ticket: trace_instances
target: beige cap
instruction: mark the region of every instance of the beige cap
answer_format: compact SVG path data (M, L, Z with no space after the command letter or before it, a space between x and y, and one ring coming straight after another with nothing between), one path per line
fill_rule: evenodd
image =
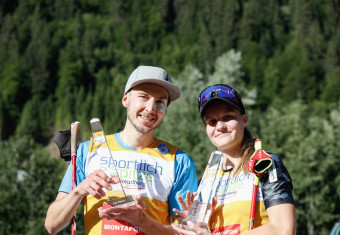
M172 79L164 69L158 67L148 66L139 66L133 71L128 80L125 87L125 90L124 95L128 92L134 87L143 83L149 83L156 84L161 86L168 91L170 98L171 101L178 99L181 95L180 89L174 85Z

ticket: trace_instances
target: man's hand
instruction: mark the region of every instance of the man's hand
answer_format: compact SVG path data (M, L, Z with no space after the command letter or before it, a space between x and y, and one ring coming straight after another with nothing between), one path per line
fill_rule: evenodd
M84 197L90 194L99 199L106 195L103 188L110 190L111 188L110 184L119 182L119 179L113 177L111 178L108 177L103 170L97 170L93 172L81 183L69 194L63 192L59 192L57 197L55 201L51 204L47 212L45 223L45 226L48 232L52 234L59 232L61 229L65 228L70 221L81 201Z
M86 177L86 179L79 184L75 189L74 191L82 196L86 196L90 194L96 198L96 199L100 199L106 195L106 194L103 189L104 188L110 190L112 189L110 185L110 184L119 182L119 179L116 177L109 178L103 170L96 170Z
M143 198L139 195L136 197L137 201L136 205L128 206L117 207L113 207L105 209L100 208L98 209L99 213L100 218L111 219L118 219L125 220L136 226L140 227L144 220L146 215L144 213L145 208L145 204L142 199Z

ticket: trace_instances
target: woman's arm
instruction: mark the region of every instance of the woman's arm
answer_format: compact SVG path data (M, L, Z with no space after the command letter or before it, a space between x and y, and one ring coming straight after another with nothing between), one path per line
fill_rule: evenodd
M296 224L295 207L293 204L285 203L268 208L267 211L269 219L269 223L256 228L248 232L242 234L248 235L255 234L267 235L265 234L272 235L270 234L285 235L292 235L296 234Z

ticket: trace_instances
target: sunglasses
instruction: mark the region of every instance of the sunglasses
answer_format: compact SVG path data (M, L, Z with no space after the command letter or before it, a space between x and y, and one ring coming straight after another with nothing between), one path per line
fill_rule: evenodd
M244 112L244 108L239 94L232 88L226 85L221 84L217 84L208 87L201 92L199 96L198 102L198 106L200 111L201 112L204 106L210 99L218 97L231 102L232 104L236 106L240 109L243 109L240 111Z

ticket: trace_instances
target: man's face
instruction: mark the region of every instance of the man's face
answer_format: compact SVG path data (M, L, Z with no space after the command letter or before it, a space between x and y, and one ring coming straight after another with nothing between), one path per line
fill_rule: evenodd
M122 103L127 109L127 116L128 120L134 127L137 131L144 134L148 133L158 127L161 123L163 119L166 112L169 95L167 91L161 86L149 83L145 83L135 87L123 97Z

